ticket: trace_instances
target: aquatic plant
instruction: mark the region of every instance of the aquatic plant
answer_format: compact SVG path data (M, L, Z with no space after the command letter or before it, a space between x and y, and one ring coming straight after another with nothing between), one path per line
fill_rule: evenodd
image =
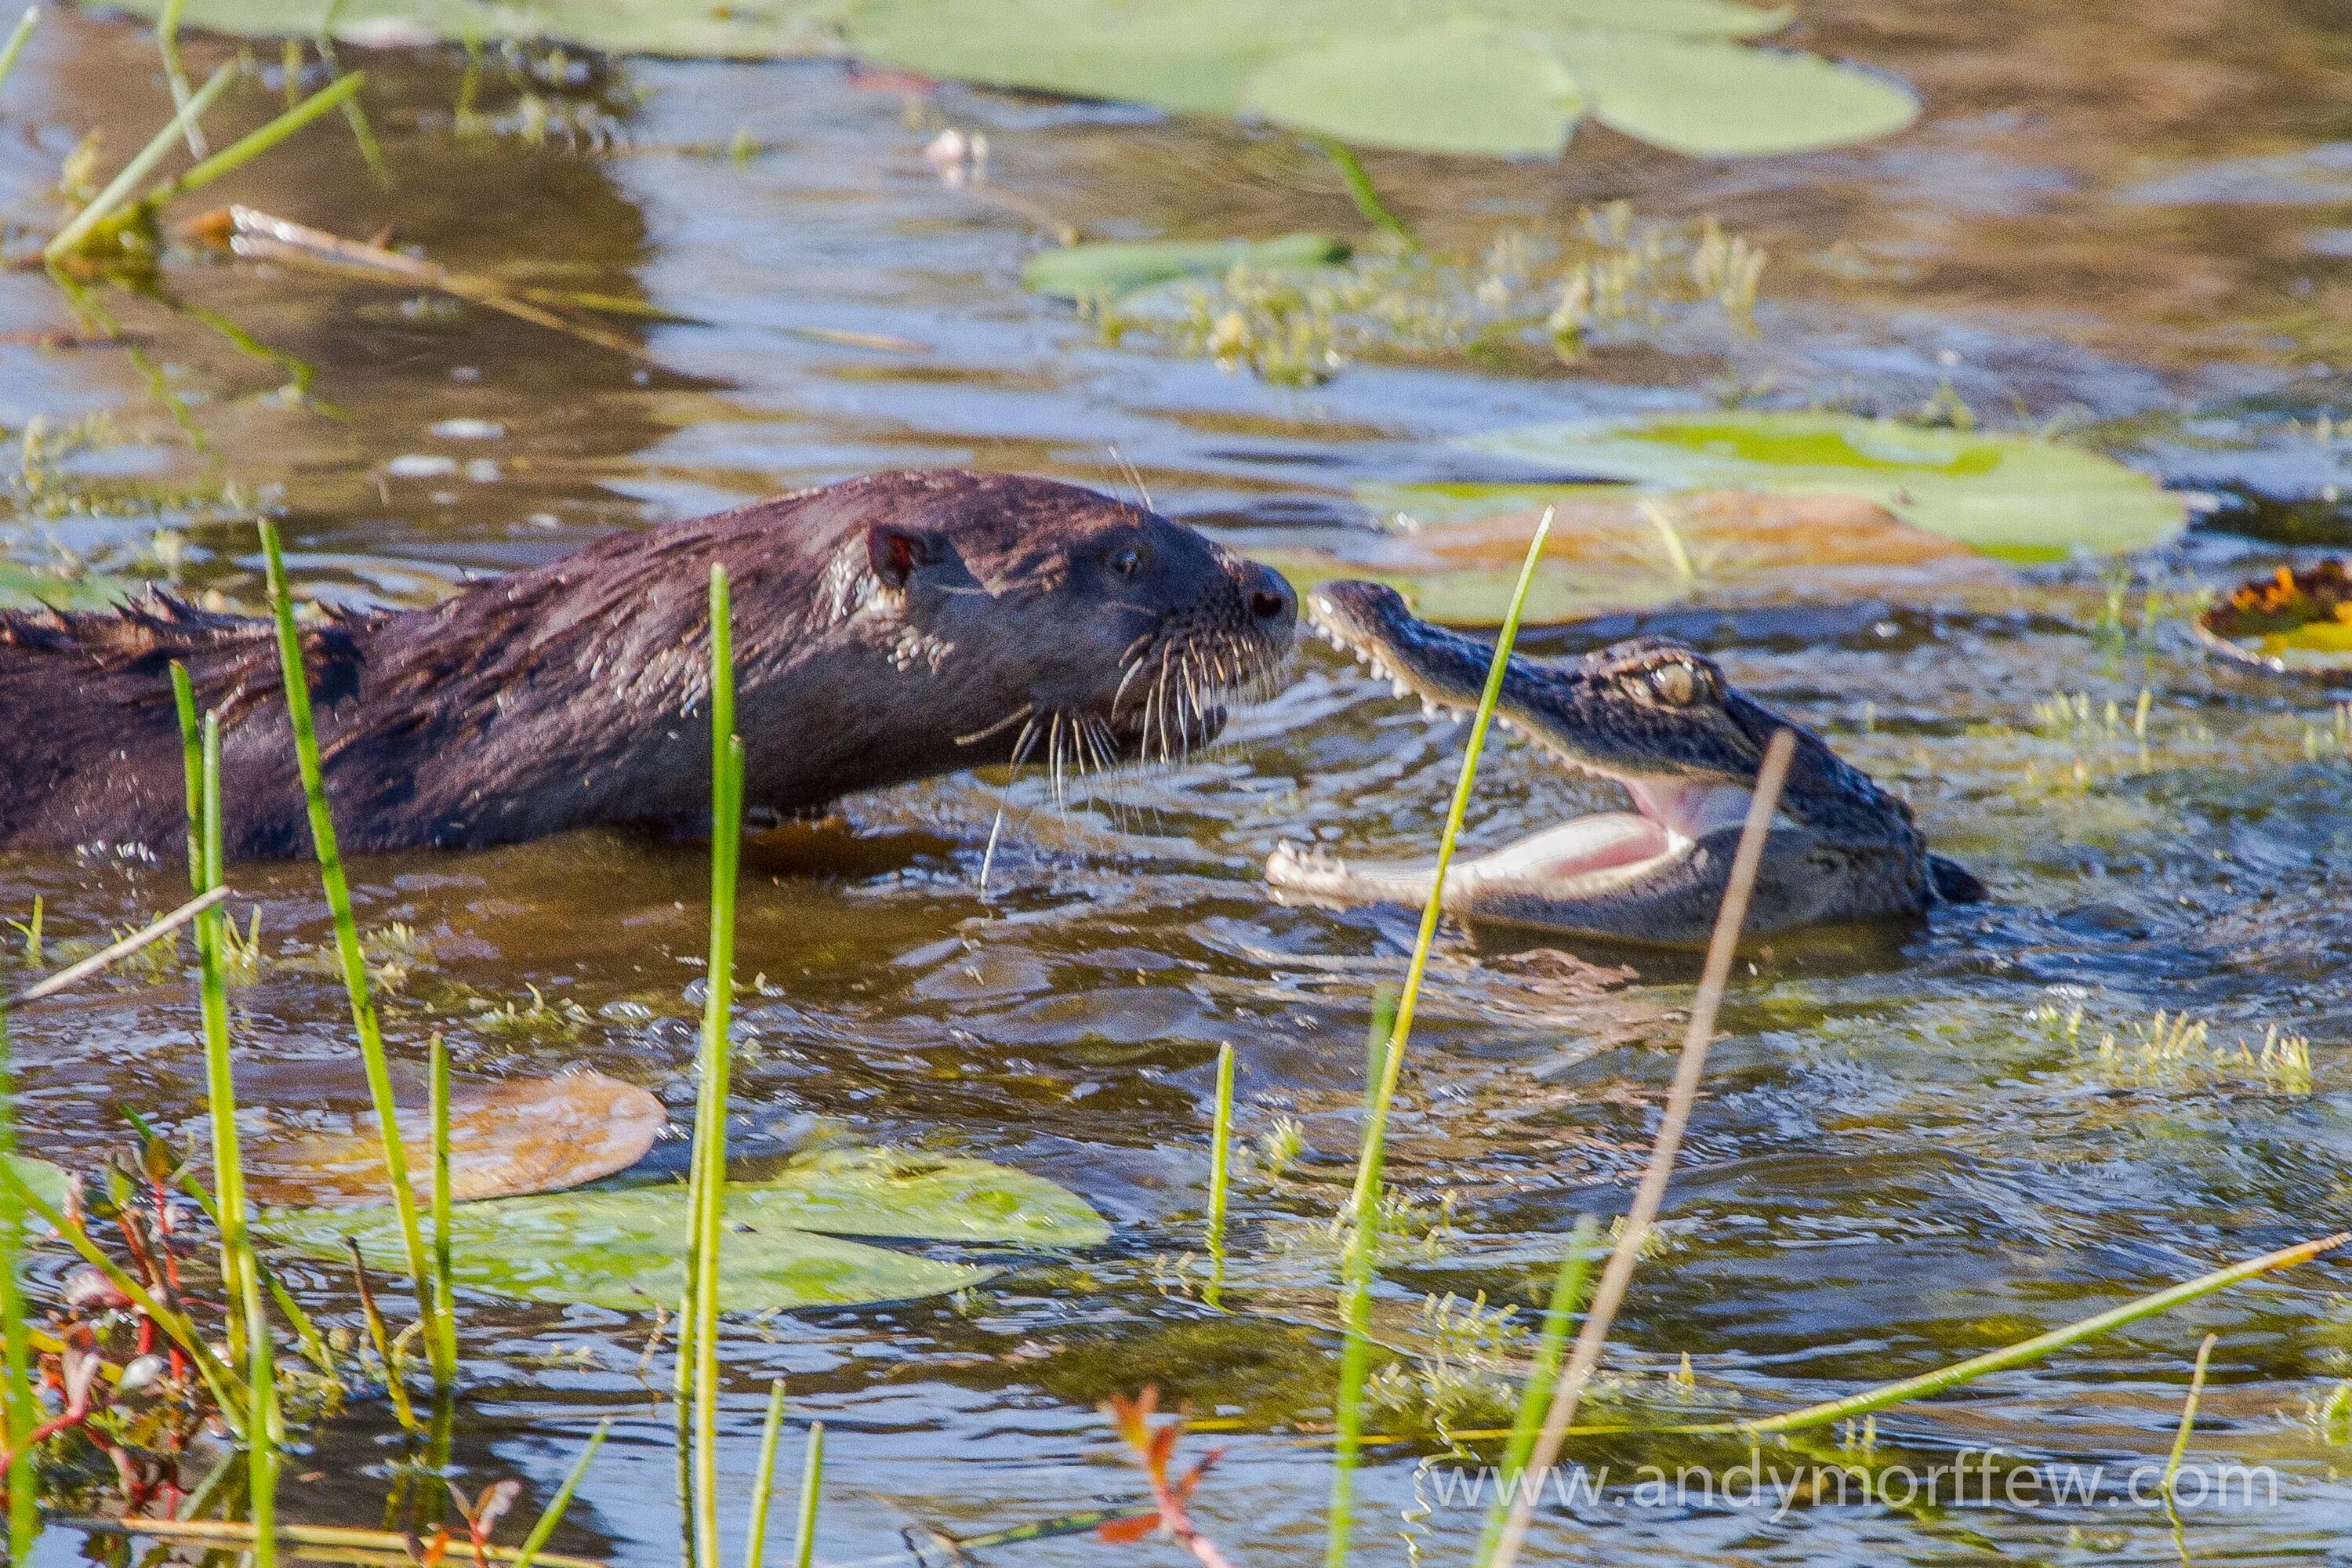
M1766 254L1741 236L1727 236L1711 218L1688 223L1642 219L1622 201L1586 211L1556 232L1506 227L1476 256L1442 256L1389 236L1340 258L1278 258L1266 241L1236 256L1211 279L1123 289L1115 269L1087 291L1074 291L1088 277L1077 264L1111 247L1043 253L1024 274L1026 280L1050 262L1060 291L1076 300L1110 342L1138 337L1283 384L1318 384L1354 362L1468 361L1484 368L1534 370L1578 361L1599 349L1654 339L1670 328L1712 317L1729 331L1749 331Z

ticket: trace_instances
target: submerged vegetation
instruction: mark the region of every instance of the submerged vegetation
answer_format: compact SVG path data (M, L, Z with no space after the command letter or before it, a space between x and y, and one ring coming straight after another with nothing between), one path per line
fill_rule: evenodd
M1261 255L1238 258L1210 283L1166 283L1147 291L1095 295L1089 307L1107 341L1145 335L1176 351L1285 384L1317 384L1354 361L1461 361L1504 371L1576 362L1599 348L1655 336L1694 316L1710 315L1733 331L1749 331L1766 254L1708 220L1685 225L1642 220L1620 202L1585 214L1558 235L1505 228L1479 258L1448 259L1391 237L1358 250L1343 263L1300 267Z

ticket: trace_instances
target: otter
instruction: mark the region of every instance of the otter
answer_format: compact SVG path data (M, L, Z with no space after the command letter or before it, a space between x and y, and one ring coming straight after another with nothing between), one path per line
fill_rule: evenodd
M1281 577L1154 511L1065 483L1013 475L926 469L882 473L599 542L544 566L476 584L426 610L328 614L301 636L328 789L342 847L355 852L486 847L599 825L687 835L707 830L710 783L707 583L713 562L730 573L747 816L756 823L810 813L845 795L982 765L1173 758L1217 735L1230 699L1266 688L1294 637L1297 602ZM205 611L152 591L112 612L0 614L0 847L142 845L162 857L185 853L184 766L168 667L185 662L203 704L223 714L226 852L242 859L307 855L309 833L272 623Z

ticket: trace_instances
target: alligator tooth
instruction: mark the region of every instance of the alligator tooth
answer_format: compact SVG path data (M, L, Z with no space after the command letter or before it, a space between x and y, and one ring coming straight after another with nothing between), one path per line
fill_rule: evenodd
M1402 679L1391 677L1390 684L1393 695L1401 700L1413 695L1408 684Z
M1434 701L1424 697L1421 704L1423 716L1428 719L1435 719L1440 716L1440 709Z

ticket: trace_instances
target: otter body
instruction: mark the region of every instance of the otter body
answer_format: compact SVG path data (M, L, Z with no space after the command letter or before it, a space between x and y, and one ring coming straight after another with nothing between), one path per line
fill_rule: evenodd
M1280 578L1153 512L1047 479L948 470L884 473L599 543L549 565L473 585L431 609L332 616L304 630L305 655L331 804L346 849L488 846L593 825L637 825L669 833L707 828L709 785L708 580L714 562L730 571L748 814L806 812L846 795L970 767L1066 754L1092 764L1174 753L1214 737L1227 695L1268 680L1291 640L1296 605ZM222 712L226 849L236 858L308 854L309 834L272 626L152 595L116 613L0 615L0 846L61 848L98 843L184 852L184 784L169 665L187 664L203 707Z

